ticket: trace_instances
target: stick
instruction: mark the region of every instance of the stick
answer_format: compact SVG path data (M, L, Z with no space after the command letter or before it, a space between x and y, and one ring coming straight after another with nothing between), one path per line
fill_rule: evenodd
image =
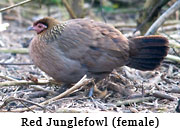
M78 108L60 108L56 110L56 113L88 113L91 111L85 110L84 110L80 108L76 109Z
M176 93L180 94L180 87L176 86L175 86L171 89L166 91L166 92L171 93Z
M51 95L55 95L57 93L55 91L46 89L36 85L32 85L29 87L36 89L36 90L40 90L46 92Z
M24 4L31 2L33 0L27 0L23 1L19 3L15 4L11 6L0 9L0 13L1 12L11 9L15 7L17 7Z
M149 97L145 97L141 98L131 99L123 101L119 101L116 103L116 107L117 105L118 107L122 105L128 105L134 103L140 103L146 101L150 101L155 100L155 97L151 97L153 96Z
M149 29L146 33L145 36L149 35L153 35L157 30L167 19L167 18L180 8L180 0L177 0L171 7L158 18Z
M7 86L18 86L27 85L25 86L30 85L44 85L52 83L48 80L38 80L38 82L29 81L23 80L19 80L17 81L10 81L0 82L0 87Z
M152 94L153 96L158 98L165 99L172 101L178 100L177 99L177 97L172 96L165 93L164 93L157 91L153 91Z
M57 93L52 90L45 89L39 86L32 85L29 87L36 89L36 90L40 90L48 93L52 95L52 94L56 94ZM0 74L0 78L5 79L11 81L19 81L15 79L4 75L1 73ZM50 81L51 83L53 82L51 81ZM57 82L56 84L58 84ZM54 84L55 84L55 83L54 82Z

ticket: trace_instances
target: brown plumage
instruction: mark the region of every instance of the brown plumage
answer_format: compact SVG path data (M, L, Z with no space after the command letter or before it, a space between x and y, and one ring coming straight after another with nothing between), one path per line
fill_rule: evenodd
M40 20L36 21L30 29L36 30L37 34L33 39L30 44L30 55L35 65L59 82L63 82L68 84L77 82L79 80L86 74L90 77L93 77L97 80L101 80L110 73L111 73L113 69L126 65L133 68L145 71L148 70L153 70L158 67L163 59L167 55L168 47L168 41L165 37L159 36L144 36L128 39L119 31L112 26L101 22L97 22L87 19L76 19L63 22L60 22L51 17L47 17Z

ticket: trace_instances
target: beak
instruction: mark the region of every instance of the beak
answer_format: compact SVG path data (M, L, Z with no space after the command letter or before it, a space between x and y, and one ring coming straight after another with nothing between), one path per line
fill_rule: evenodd
M34 27L32 26L30 26L26 29L29 31L34 30Z

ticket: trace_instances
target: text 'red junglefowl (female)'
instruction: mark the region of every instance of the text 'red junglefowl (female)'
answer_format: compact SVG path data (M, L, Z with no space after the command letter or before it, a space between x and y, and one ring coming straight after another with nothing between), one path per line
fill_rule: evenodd
M168 41L165 37L157 35L151 36L141 36L133 38L127 39L120 31L116 29L112 26L101 22L97 22L89 19L76 19L60 22L53 18L49 17L46 17L35 22L32 27L29 28L29 30L34 30L38 33L32 40L30 44L30 55L35 65L52 77L58 82L63 82L67 84L75 83L81 79L86 73L88 77L92 77L98 80L100 80L106 77L114 69L125 65L136 69L145 71L149 70L153 70L159 66L161 62L167 54L168 50Z

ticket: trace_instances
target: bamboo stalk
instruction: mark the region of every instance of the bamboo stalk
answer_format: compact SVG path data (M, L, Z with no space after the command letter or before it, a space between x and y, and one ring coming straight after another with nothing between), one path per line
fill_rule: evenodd
M29 53L29 49L27 48L0 48L0 53L11 53L24 54L28 54Z
M174 61L178 63L180 63L180 57L173 55L168 54L165 58L169 60Z

